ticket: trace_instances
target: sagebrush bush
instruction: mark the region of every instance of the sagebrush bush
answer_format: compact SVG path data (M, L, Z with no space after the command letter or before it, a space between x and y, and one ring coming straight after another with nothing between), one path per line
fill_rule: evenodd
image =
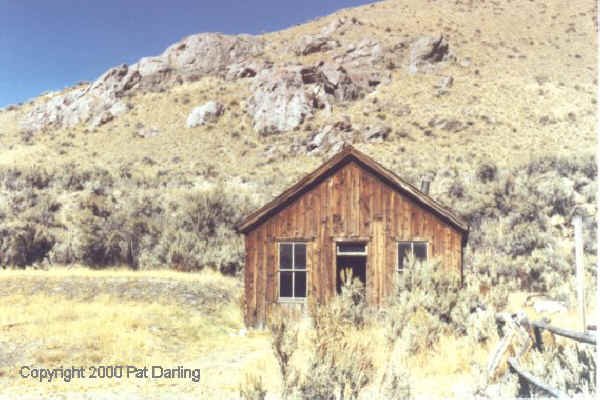
M81 169L71 163L52 171L33 168L22 170L8 168L0 171L0 184L5 190L0 191L0 230L4 233L0 239L0 263L24 266L45 260L58 263L80 263L99 268L114 265L127 265L134 268L172 267L184 270L198 270L209 266L229 274L239 273L243 262L243 241L233 227L255 204L229 187L210 185L184 193L164 191L163 181L136 176L125 166L114 175L104 168Z
M544 157L510 169L494 169L493 165L481 164L475 174L478 179L471 179L449 169L443 177L447 190L440 195L441 200L464 215L469 221L471 227L465 257L465 270L491 280L491 285L507 285L511 288L546 292L552 291L556 284L570 276L570 270L565 266L573 264L573 255L560 250L566 243L572 246L571 215L575 208L583 206L590 216L594 214L596 165L593 157L583 156L579 158ZM592 216L584 220L585 252L591 255L595 252L595 228ZM454 188L463 187L459 194Z
M533 351L528 352L527 356L522 363L534 376L542 377L543 381L552 387L561 391L569 396L583 395L592 396L596 393L597 384L596 379L595 347L588 345L569 341L562 344L553 344L546 348L543 352ZM521 382L519 395L528 397L548 395L534 386Z
M439 261L419 262L409 256L408 263L409 267L396 277L394 293L389 299L389 303L385 309L387 325L387 336L389 341L404 340L409 344L411 352L418 352L431 348L443 334L462 335L469 335L479 342L488 341L494 334L493 311L482 301L492 298L492 292L485 290L482 294L476 280L462 283L459 274L445 269ZM493 292L494 297L503 296L497 292ZM501 303L507 301L496 298L496 302Z
M243 264L244 251L241 237L234 231L234 227L249 209L245 201L218 188L208 191L200 191L186 195L180 205L171 203L168 208L169 215L162 219L161 233L154 247L148 250L144 257L144 264L149 266L168 265L181 270L198 270L207 266L211 266L225 273L232 274L239 272Z
M265 388L261 378L253 374L247 374L245 378L244 384L240 386L239 390L240 394L240 398L244 400L265 400L267 392Z
M277 309L271 315L268 324L272 337L272 342L271 344L273 352L278 363L282 384L282 399L287 398L290 393L290 388L297 384L297 380L293 380L296 376L292 375L295 373L291 361L294 354L298 349L298 326L296 321L297 316L282 309Z
M298 321L298 314L279 309L273 312L268 324L272 335L272 349L278 363L282 384L281 398L322 399L357 399L365 387L374 382L376 370L372 353L372 344L367 338L365 327L375 322L372 318L367 321L367 313L364 301L364 288L359 281L348 278L343 285L342 294L334 298L325 305L312 304L312 327L300 333L305 339L303 351L307 353L308 363L307 368L302 368L294 362L294 355L300 348ZM392 385L401 385L397 380Z
M308 373L300 381L298 390L304 399L340 399L344 398L357 399L365 387L372 383L376 372L370 342L365 338L364 331L365 323L364 288L357 279L348 278L343 286L341 295L334 298L326 305L316 307L313 313L314 329L312 339ZM354 310L348 312L348 308Z
M406 363L406 359L408 355L408 347L400 341L396 341L391 347L388 360L382 367L383 371L378 389L378 393L381 398L399 400L412 398L411 397L410 373Z
M45 226L36 224L26 223L0 228L0 263L6 265L13 265L21 267L43 261L54 244L55 239Z

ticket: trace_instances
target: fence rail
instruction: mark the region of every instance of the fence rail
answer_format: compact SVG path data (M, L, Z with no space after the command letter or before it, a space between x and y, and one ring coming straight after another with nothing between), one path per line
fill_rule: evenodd
M523 370L515 357L510 357L507 361L511 369L521 377L521 378L526 380L530 383L543 390L552 396L558 398L569 398L566 394L546 384L531 374Z
M544 329L549 331L557 335L561 336L583 343L591 344L592 345L596 345L596 339L595 335L590 334L586 332L582 333L565 329L552 326L542 321L532 321L530 323L534 330ZM541 341L541 334L539 340L536 333L536 342Z
M527 317L522 313L515 315L499 314L496 318L498 325L502 324L508 328L497 350L493 355L488 372L493 372L497 367L502 356L510 346L509 343L519 336L525 336L529 338L526 341L522 342L521 349L518 350L515 357L508 357L507 362L510 370L518 375L520 379L554 397L559 398L569 398L567 394L547 384L522 368L518 360L531 346L530 332L533 330L534 341L533 345L540 351L544 350L541 331L546 330L553 334L583 343L595 346L597 341L595 335L587 332L582 333L553 326L545 321L529 321Z

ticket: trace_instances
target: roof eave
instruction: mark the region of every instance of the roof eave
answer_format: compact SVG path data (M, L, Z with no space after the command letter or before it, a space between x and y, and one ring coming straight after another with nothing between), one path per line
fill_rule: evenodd
M278 208L294 200L297 194L302 192L305 188L324 178L328 172L348 162L352 158L384 180L389 182L397 190L401 191L432 211L460 231L466 237L469 231L468 223L448 209L437 202L432 198L409 183L403 180L394 173L381 165L371 158L350 146L345 146L342 150L313 171L266 204L250 214L235 228L237 232L246 234L268 217Z

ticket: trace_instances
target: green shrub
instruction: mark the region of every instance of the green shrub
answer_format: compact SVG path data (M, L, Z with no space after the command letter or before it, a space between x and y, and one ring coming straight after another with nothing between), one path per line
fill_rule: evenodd
M42 261L48 254L55 242L55 238L44 226L30 223L24 223L2 228L0 230L0 264L9 265L13 265L22 267Z
M436 343L441 335L447 333L472 336L478 341L485 341L493 337L493 311L482 302L492 296L481 295L476 279L468 280L464 286L461 282L459 275L443 268L442 264L436 261L418 262L409 258L409 267L396 277L394 294L389 298L389 304L385 310L388 341L393 342L400 339L409 343L410 351L417 352L430 348ZM502 296L498 292L494 296Z
M218 188L207 191L199 191L184 197L182 204L172 203L167 207L161 218L161 232L154 245L142 250L141 263L146 267L168 265L183 270L199 270L209 265L227 274L236 274L241 270L244 260L244 251L242 237L235 232L234 228L249 208L247 199L242 199Z

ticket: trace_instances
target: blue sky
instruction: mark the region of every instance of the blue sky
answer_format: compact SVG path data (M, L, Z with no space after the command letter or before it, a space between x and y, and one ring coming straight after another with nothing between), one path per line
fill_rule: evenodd
M81 0L77 1L59 0L0 0L0 107L27 100L45 91L61 89L83 80L93 80L108 68L121 63L133 63L141 57L159 54L169 45L187 35L202 32L246 33L255 34L277 30L331 13L341 8L355 6L372 2L365 0L304 0L300 1L274 0L231 1L151 0Z

